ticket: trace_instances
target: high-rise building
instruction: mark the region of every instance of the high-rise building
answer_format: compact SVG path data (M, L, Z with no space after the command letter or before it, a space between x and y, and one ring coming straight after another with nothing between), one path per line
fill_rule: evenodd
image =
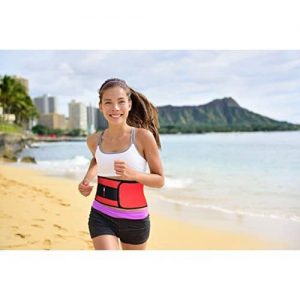
M96 127L95 125L96 130L102 129L101 130L106 128L107 126L107 120L104 118L103 114L98 110L100 109L96 109L96 123L95 121Z
M34 102L36 106L39 113L40 114L46 114L53 113L57 113L57 107L56 98L45 94L44 96L34 98Z
M69 128L72 129L81 129L85 131L87 131L87 111L86 106L85 104L75 100L72 100L69 104Z
M87 130L88 134L94 133L96 128L96 108L90 105L88 106L87 107Z
M56 98L52 96L51 98L49 95L48 99L49 103L49 113L57 113L57 103Z
M88 133L90 134L100 129L103 129L107 127L107 122L103 116L103 115L104 114L100 113L99 108L94 107L90 105L87 108L87 115Z
M46 97L46 95L43 96L34 98L34 102L40 115L43 114L48 114L49 112L49 105L48 101Z
M100 129L103 129L107 127L107 122L103 116L103 115L99 110L99 108L98 108L90 106L87 109L88 127L93 129L89 132L91 133Z

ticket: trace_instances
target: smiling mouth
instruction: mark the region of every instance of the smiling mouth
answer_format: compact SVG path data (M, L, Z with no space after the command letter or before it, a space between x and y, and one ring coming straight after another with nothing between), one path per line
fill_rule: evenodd
M117 119L121 117L122 116L124 115L122 114L116 115L110 114L109 116L112 118Z

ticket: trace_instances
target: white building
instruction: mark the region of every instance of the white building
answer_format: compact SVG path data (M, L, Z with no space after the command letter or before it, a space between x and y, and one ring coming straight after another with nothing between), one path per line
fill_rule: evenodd
M77 101L76 100L72 100L69 104L69 129L81 129L85 131L87 131L87 109L85 104Z

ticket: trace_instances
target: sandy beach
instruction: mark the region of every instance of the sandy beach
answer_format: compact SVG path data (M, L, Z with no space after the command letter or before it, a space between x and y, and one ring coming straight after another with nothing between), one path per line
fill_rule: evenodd
M16 167L0 163L0 192L1 196L0 209L0 249L28 249L83 250L93 249L92 241L89 236L87 222L91 203L93 199L93 194L86 198L80 195L77 189L77 181L65 178L49 177L38 171L25 168ZM150 211L151 217L151 233L147 249L152 250L169 250L232 249L279 249L278 245L271 244L254 236L226 231L199 227Z

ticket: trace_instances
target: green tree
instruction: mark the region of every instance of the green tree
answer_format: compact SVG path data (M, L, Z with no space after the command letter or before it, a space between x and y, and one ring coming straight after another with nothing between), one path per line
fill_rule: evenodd
M32 132L36 134L45 135L49 133L49 131L48 127L39 124L33 127L32 128Z
M26 123L36 117L38 117L38 112L30 97L27 93L25 87L19 82L13 78L9 76L4 76L0 83L0 104L3 109L3 114L15 114L16 118L15 123L19 125Z

